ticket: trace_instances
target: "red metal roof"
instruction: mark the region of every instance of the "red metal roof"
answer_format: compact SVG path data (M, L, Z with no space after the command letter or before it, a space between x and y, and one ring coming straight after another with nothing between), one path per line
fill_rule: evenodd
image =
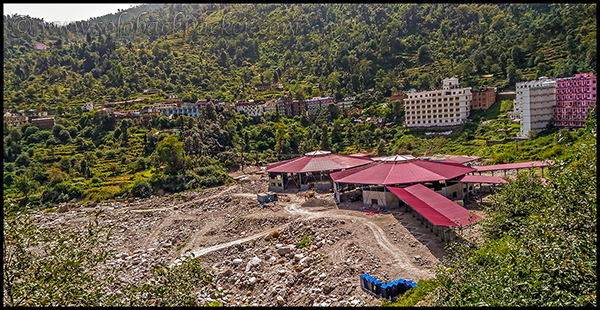
M473 214L468 210L448 199L442 195L420 184L416 184L402 188L388 186L387 188L429 221L434 225L441 226L466 226L482 219L480 216Z
M477 170L460 164L430 161L414 159L405 161L395 162L389 162L381 161L373 163L365 167L356 168L330 174L332 178L335 182L345 183L366 184L379 184L388 185L426 182L452 179Z
M371 158L327 153L329 154L308 155L280 162L267 166L266 170L269 172L292 173L299 173L323 171L328 171L346 169L367 164L372 162Z
M474 161L483 158L481 157L473 157L473 158L462 156L458 156L448 159L444 160L444 162L452 162L462 164Z
M458 182L467 183L488 183L493 184L508 183L507 181L500 177L495 176L475 175L465 175L457 180Z
M500 170L528 168L537 167L544 167L549 165L553 163L553 161L527 161L529 162L514 163L483 166L474 167L478 172L489 171L493 171Z
M353 153L355 154L351 154L348 156L362 157L366 157L369 155L362 153Z

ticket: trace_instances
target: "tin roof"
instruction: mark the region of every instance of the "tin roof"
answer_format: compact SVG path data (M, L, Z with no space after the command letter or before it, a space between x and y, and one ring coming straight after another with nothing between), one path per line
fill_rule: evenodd
M457 180L458 182L467 183L484 183L495 184L508 183L507 181L500 177L495 176L475 175L465 175Z
M323 151L320 150L307 153L304 156L283 161L267 166L266 170L269 172L294 173L314 172L323 171L331 171L351 168L367 164L372 162L371 158L363 157L358 157L346 155L334 154L328 151Z
M504 164L481 166L474 167L477 172L490 171L502 170L513 169L530 168L537 167L545 167L555 162L551 161L527 161L529 162L514 163Z
M473 214L468 210L445 197L421 184L417 184L401 188L388 186L387 188L429 221L434 225L441 226L464 226L473 223L482 219L480 216Z
M462 156L458 156L456 157L455 157L444 160L446 162L452 162L462 164L474 161L483 158L481 157L470 157Z
M354 168L331 174L332 179L336 182L344 183L367 184L379 184L390 185L399 184L418 183L452 179L474 171L476 169L459 164L406 158L401 158L394 156L394 158L387 158L388 161L379 161L371 164L365 167Z

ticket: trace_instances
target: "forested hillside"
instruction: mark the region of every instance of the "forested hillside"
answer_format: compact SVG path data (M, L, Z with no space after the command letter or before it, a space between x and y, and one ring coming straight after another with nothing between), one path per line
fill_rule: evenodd
M404 128L404 104L389 97L396 90L440 88L442 79L455 75L465 87L498 87L498 91L513 90L516 82L541 77L566 77L585 72L596 72L596 4L410 4L147 4L63 27L25 16L4 16L4 111L54 112L54 127L43 129L28 123L16 127L4 122L3 139L5 248L10 249L4 268L5 305L204 305L191 294L193 288L210 284L210 278L195 260L174 269L158 268L159 282L140 282L122 289L121 299L102 292L113 276L96 277L82 267L95 268L113 255L99 243L106 233L93 224L74 235L35 226L28 212L63 213L70 206L92 206L102 201L155 196L181 197L183 191L204 189L234 183L231 174L251 165L257 167L319 149L342 154L362 153L379 156L409 153L416 157L443 154L483 156L492 164L551 159L558 163L550 167L544 183L523 173L503 187L486 207L481 244L451 244L435 278L423 282L392 305L459 306L596 306L596 214L596 111L592 112L584 128L548 128L523 140L514 138L520 127L505 115L513 109L513 101L500 99L486 110L473 111L464 125L453 127L450 135L429 135L449 128ZM265 100L289 94L297 100L319 96L356 97L351 108L344 110L333 104L315 113L290 118L274 112L254 117L235 112L230 105L208 103L197 117L116 118L100 108L85 113L81 107L86 102L101 104L141 97L147 102L114 108L117 112L164 100L175 93L184 103L210 97L230 102L245 99ZM53 262L39 260L32 246L40 243ZM255 83L282 83L283 89L258 91ZM142 92L147 89L158 89L154 95Z
M59 28L32 18L4 15L4 108L52 105L74 106L89 101L115 101L134 97L146 88L158 88L165 92L176 91L182 99L193 101L199 98L246 99L253 91L253 83L279 82L297 98L325 95L343 96L361 93L371 88L387 96L395 89L439 87L440 80L456 74L464 85L512 88L516 81L544 75L552 77L571 76L574 72L596 72L596 4L573 4L257 4L170 4L162 8L135 8L116 14ZM44 51L32 49L35 43L44 43L52 48Z

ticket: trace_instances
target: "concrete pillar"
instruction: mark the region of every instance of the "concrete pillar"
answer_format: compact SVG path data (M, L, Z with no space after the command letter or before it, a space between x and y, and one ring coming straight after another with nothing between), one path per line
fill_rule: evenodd
M282 183L282 191L286 190L285 189L284 174L285 173L281 173Z
M365 205L364 196L364 184L361 184L361 196L362 196L361 198L363 203L363 207Z
M445 196L448 197L447 186L447 181L446 179L444 183L445 185Z
M387 186L383 185L384 189L384 204L386 207L387 209L387 198L386 191L386 187Z

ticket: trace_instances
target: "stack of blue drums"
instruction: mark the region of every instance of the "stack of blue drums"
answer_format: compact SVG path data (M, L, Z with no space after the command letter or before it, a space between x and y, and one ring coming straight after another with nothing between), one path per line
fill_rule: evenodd
M407 280L401 279L382 284L382 282L371 276L365 273L361 275L361 288L368 293L375 296L375 297L388 299L393 300L398 296L403 294L410 289L416 287L417 284Z

